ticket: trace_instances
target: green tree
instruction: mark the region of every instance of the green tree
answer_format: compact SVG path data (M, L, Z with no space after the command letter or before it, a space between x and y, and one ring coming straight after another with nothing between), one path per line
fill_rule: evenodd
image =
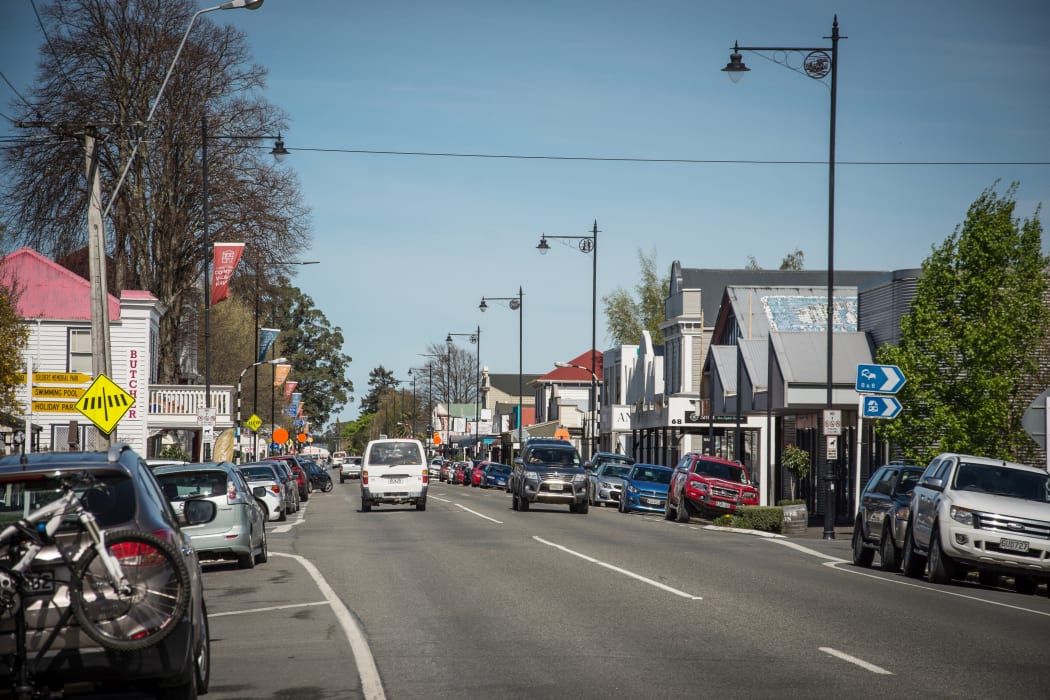
M898 395L905 409L895 421L879 421L878 433L900 447L907 458L922 464L940 451L955 451L1013 460L1034 446L1020 424L1031 393L1029 383L1039 369L1035 349L1045 342L1049 322L1045 303L1047 258L1041 253L1040 207L1031 218L1019 221L1014 218L1016 182L1001 197L990 187L970 207L965 222L924 261L915 299L908 314L901 321L901 344L879 348L878 361L898 365L908 380Z
M382 397L393 390L397 382L392 371L386 370L382 365L370 371L368 380L369 390L367 394L361 398L360 403L362 413L374 414L378 412Z
M9 284L7 280L0 280L0 413L10 415L19 416L25 412L25 408L16 401L15 389L17 384L15 374L27 371L23 364L23 358L29 335L29 327L17 316L17 302L19 291L13 284Z
M641 343L643 330L648 330L655 344L662 344L663 340L659 325L664 319L664 302L668 292L670 283L669 273L661 280L656 271L656 254L655 249L648 257L639 249L640 279L635 287L636 297L621 287L602 297L607 323L608 334L614 345Z
M778 269L782 271L788 270L797 271L804 269L804 254L801 249L797 248L795 250L787 254L782 260ZM748 255L745 269L750 270L758 270L762 269L753 255Z

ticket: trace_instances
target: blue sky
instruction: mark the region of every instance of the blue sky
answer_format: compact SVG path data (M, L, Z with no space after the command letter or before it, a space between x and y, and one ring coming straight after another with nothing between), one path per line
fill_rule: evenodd
M366 394L368 371L381 364L405 380L429 345L452 333L482 329L481 362L495 372L518 372L518 313L495 302L484 315L477 310L481 296L510 297L524 287L524 370L540 374L588 350L591 332L591 259L567 243L542 257L534 250L541 234L587 235L595 219L599 226L598 297L637 281L638 251L655 254L662 274L676 258L688 267L738 268L752 255L762 267L775 268L786 253L801 247L808 269L826 269L829 88L750 52L743 56L751 71L735 86L722 71L734 41L751 46L827 46L834 13L844 37L839 46L835 269L914 268L964 220L968 207L987 187L1019 181L1017 215L1029 216L1050 197L1050 8L1045 0L959 1L765 0L732 3L683 0L533 2L268 0L259 11L214 12L205 17L243 30L257 62L269 72L266 97L292 117L284 139L312 214L313 244L299 259L323 261L299 274L298 283L345 337L356 398ZM32 80L40 34L29 0L6 0L0 8L0 70L23 92ZM413 151L524 156L576 156L764 162L670 163L368 155L337 150ZM988 165L903 165L902 163L995 162ZM5 114L14 92L0 81ZM606 348L604 320L599 314L598 346ZM357 415L357 400L340 414L344 420ZM0 137L18 131L1 119Z

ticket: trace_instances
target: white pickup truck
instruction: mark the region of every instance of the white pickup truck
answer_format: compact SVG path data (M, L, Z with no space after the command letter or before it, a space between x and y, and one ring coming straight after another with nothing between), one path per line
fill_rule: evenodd
M904 538L903 569L907 576L918 578L926 568L931 583L947 583L976 569L981 584L997 586L1002 575L1012 577L1017 592L1033 594L1041 581L1050 581L1050 475L1043 469L1006 461L946 452L935 458L926 469L912 493L909 524Z

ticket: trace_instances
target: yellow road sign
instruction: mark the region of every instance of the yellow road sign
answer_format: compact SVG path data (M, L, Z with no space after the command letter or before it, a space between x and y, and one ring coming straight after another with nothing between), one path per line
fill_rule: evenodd
M33 398L48 399L58 399L62 400L67 399L79 399L83 394L85 389L78 387L40 386L34 386L32 392Z
M92 380L91 376L76 372L33 372L33 384L43 383L58 384L82 384ZM18 373L15 375L17 384L26 384L26 377L25 373Z
M134 397L103 374L100 374L88 388L75 406L77 410L87 418L102 432L108 435L113 431L119 421L135 403Z
M257 432L263 423L261 419L258 415L254 414L246 421L247 428L248 426L253 432Z
M76 404L72 402L50 401L32 401L32 409L33 413L77 413Z

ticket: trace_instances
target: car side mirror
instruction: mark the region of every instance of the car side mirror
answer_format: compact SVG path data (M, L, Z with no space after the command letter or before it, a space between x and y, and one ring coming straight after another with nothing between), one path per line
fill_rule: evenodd
M519 457L515 457L513 461L515 465L516 465L520 466L524 464L523 458Z
M217 512L217 507L215 503L209 500L199 499L190 499L185 502L184 506L183 515L187 525L197 525L210 522L215 519Z
M937 478L931 478L926 479L922 481L922 485L933 490L939 491L943 492L944 488L944 480Z

